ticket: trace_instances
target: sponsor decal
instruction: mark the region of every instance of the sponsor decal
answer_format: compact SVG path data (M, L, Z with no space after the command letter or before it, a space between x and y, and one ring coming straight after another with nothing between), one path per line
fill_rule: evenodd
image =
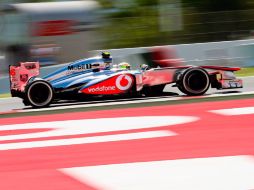
M82 70L91 69L92 67L92 65L90 64L86 64L82 65L72 65L67 67L69 68L66 68L70 71L77 70Z
M92 65L90 64L85 64L81 65L71 65L67 67L67 70L66 75L69 75L75 73L84 71L88 69L92 69Z
M104 63L103 64L98 62L99 63L87 64L73 65L69 65L67 68L66 76L67 75L69 75L74 73L83 71L91 69L102 69L106 66L103 65Z
M12 67L11 65L9 73L10 77L11 85L11 89L15 89L19 88L18 81L19 83L19 80L16 76L17 72L16 74L16 70L13 65Z
M132 77L128 75L120 75L116 80L116 84L117 88L124 91L125 90L129 89L131 87L132 83Z
M123 75L118 75L111 78L100 83L94 85L83 90L82 92L88 94L118 94L123 93L130 89L132 87L133 83L133 77L129 74L121 74Z
M94 88L89 88L88 91L91 92L96 92L101 91L99 92L110 91L114 91L115 90L115 86L104 86L100 87Z
M15 69L10 69L10 76L15 76L16 74L16 73Z

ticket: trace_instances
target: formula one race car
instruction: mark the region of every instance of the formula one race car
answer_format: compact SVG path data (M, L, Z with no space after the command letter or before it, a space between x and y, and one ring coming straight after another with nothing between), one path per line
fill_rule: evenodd
M81 99L86 100L87 97L94 96L108 96L123 95L134 96L142 94L148 96L161 94L166 84L174 83L179 90L187 95L195 96L205 94L209 87L220 89L242 88L242 80L235 77L234 72L241 69L237 68L214 66L183 66L165 67L167 60L163 60L164 67L155 68L151 68L147 65L143 65L140 69L135 70L131 70L129 65L125 67L119 66L112 66L112 59L109 54L105 53L102 56L79 60L72 63L44 77L39 78L39 62L28 62L20 63L20 66L10 66L9 72L11 93L13 97L18 97L22 98L25 105L30 105L34 107L45 107L50 105L53 101L73 99Z

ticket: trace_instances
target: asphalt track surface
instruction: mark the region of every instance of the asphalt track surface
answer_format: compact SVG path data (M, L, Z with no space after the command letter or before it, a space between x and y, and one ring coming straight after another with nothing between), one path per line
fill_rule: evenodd
M192 103L173 105L167 104L147 107L107 109L93 111L66 113L51 114L4 118L0 118L0 189L7 190L107 190L183 190L187 189L200 190L254 190L254 97L243 99ZM232 91L208 91L213 96L221 96L235 93L240 94L254 91L253 83L254 78L244 78L244 88ZM0 105L8 110L17 108L26 111L36 111L28 108L24 109L19 99L2 99ZM131 102L174 100L183 97L179 95L147 98L131 100ZM81 105L92 106L103 102L91 103L86 102L82 103L66 103L54 105L48 109L58 109L65 106L69 108ZM124 102L128 100L118 100L114 101L108 100L109 104ZM167 91L172 89L167 87Z
M76 105L82 105L91 104L95 105L99 103L108 102L108 105L113 104L118 102L122 102L127 100L133 102L131 103L135 102L137 103L143 100L145 100L148 102L157 99L157 101L164 100L164 101L172 98L172 100L177 97L183 97L184 95L177 88L173 87L170 86L172 85L167 85L165 89L164 88L164 92L166 92L163 96L155 97L130 98L126 99L118 99L104 100L100 100L77 102L67 102L65 101L54 104L52 104L50 108L47 110L56 109L56 107L70 106L65 108L70 108ZM224 94L225 95L226 94L230 95L232 93L238 93L240 94L246 92L253 92L254 94L254 77L243 77L243 81L244 87L239 89L221 90L211 89L211 88L207 91L206 95L220 96ZM0 113L3 112L8 112L14 110L23 110L32 111L34 110L30 107L25 107L22 102L23 101L19 98L4 98L0 99Z

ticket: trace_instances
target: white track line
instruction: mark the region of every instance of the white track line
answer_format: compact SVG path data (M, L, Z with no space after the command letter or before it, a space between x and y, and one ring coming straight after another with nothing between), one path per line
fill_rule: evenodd
M109 103L114 102L112 103L119 101L119 102L122 101L133 101L144 100L148 100L148 97L138 97L136 98L131 98L115 99L95 100L87 101L83 101L79 102L77 101L57 103L52 104L52 107L59 106L78 105L83 104L103 103ZM166 98L170 98L168 97L172 98L177 97L172 95L173 96L167 96L153 97L149 97L150 100L155 99Z
M12 140L29 139L37 138L54 137L60 137L64 138L70 135L78 135L98 133L109 132L129 131L130 130L155 128L165 126L169 126L187 123L197 121L198 119L197 117L183 116L144 116L142 117L128 117L108 118L86 119L75 120L55 121L48 122L30 123L19 124L7 125L1 125L0 132L5 131L23 130L34 129L52 129L47 131L42 132L28 133L12 135L13 134L0 136L0 141Z
M208 112L210 112L222 115L231 116L235 115L239 115L254 114L254 107L244 107L240 108L232 108L228 109L212 110Z
M0 132L7 131L38 129L52 129L47 131L21 134L12 134L0 136L0 150L46 147L57 146L61 146L81 144L94 143L128 140L150 138L165 137L179 135L168 128L171 126L181 126L181 124L197 121L200 118L188 116L145 116L143 117L130 117L108 118L72 120L47 122L31 123L20 124L4 125L0 126ZM147 131L134 132L133 130L142 130L142 129ZM117 134L100 134L106 132L111 133L113 132ZM166 127L166 130L160 130L161 127ZM89 135L85 137L80 137L79 135ZM43 138L58 138L50 140ZM74 139L73 135L77 135Z
M120 190L186 190L190 189L199 190L249 190L254 189L254 160L252 156L231 156L221 157L199 158L172 160L142 162L91 166L60 169L60 171L76 180L92 187L95 189Z
M118 105L135 104L144 103L155 102L170 101L175 100L179 100L183 98L179 97L172 97L170 98L166 98L160 99L162 98L156 99L150 99L134 101L115 102L103 103L90 104L80 105L73 105L69 106L53 107L45 108L29 110L18 110L18 112L34 112L43 111L60 110L76 108L80 108L95 107L103 106L114 105Z
M247 95L254 94L254 91L250 91L246 92L241 92L231 93L217 94L211 94L206 96L202 96L205 98L206 97L219 97L234 96Z
M138 132L134 133L120 134L113 135L95 136L91 137L75 138L66 139L52 140L37 141L25 142L12 143L0 144L0 150L12 150L16 149L35 148L45 147L62 146L70 145L85 144L91 143L110 142L128 140L142 139L151 138L165 137L172 136L176 135L176 133L169 131L164 130L160 130L158 131Z

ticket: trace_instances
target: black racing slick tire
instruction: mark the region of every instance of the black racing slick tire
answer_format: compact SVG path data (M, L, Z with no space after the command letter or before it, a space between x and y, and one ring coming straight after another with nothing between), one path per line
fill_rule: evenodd
M205 70L201 68L195 67L196 68L191 68L186 70L182 73L180 78L177 82L178 89L185 94L188 95L194 96L201 95L205 94L208 89L209 89L210 85L210 81L209 74Z
M26 89L26 97L25 101L29 103L32 107L37 108L48 107L51 103L54 97L54 92L52 87L47 81L41 80L36 80L28 85Z

